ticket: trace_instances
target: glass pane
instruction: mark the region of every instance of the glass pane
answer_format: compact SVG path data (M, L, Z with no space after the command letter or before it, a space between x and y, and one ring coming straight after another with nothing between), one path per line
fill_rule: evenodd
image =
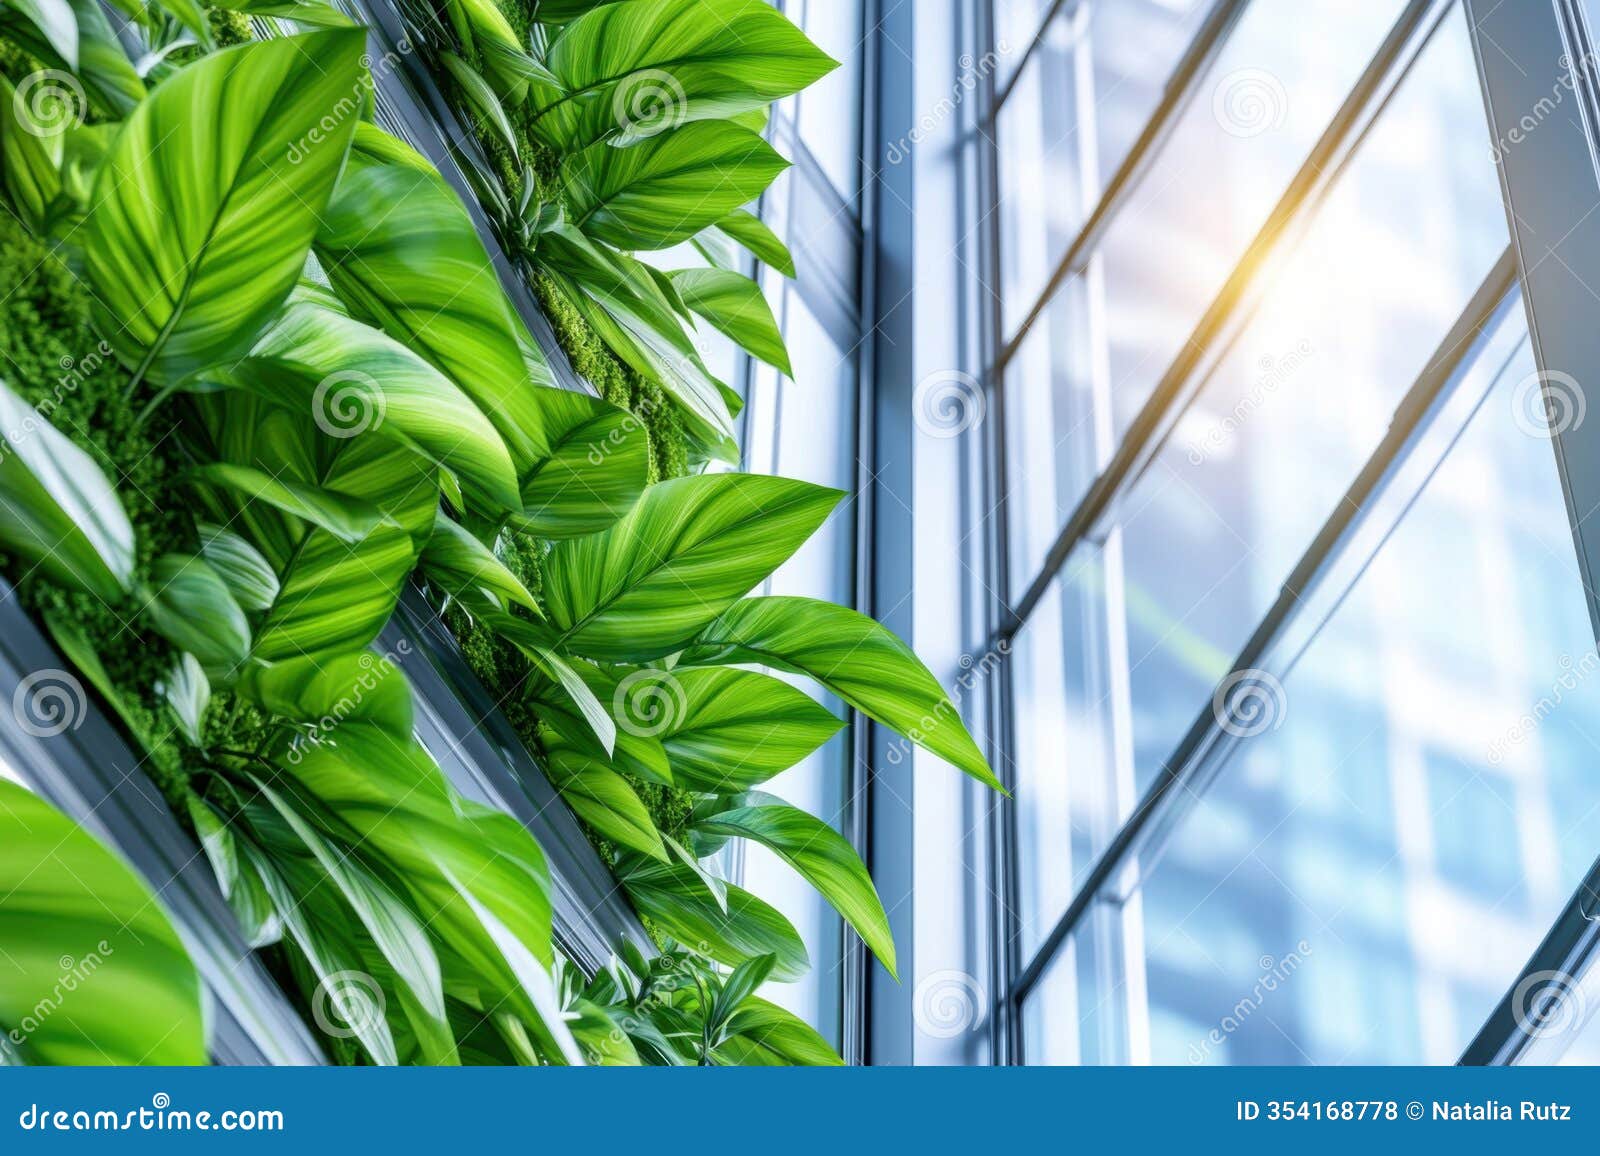
M1381 438L1398 403L1507 242L1504 213L1492 165L1477 142L1483 114L1464 23L1454 19L1427 50L1269 291L1258 313L1126 502L1123 527L1135 763L1141 791L1152 780L1278 592L1285 578Z
M1108 0L1104 3L1078 3L1058 18L1020 75L997 119L1005 328L1011 331L1032 306L1057 263L1159 101L1167 78L1204 16L1207 5L1199 0ZM1008 41L1005 25L1019 13L998 12L997 60L1026 51L1027 34ZM1024 0L1001 9L1020 9L1029 6Z
M1582 877L1600 843L1600 790L1591 774L1600 740L1600 672L1551 446L1514 417L1520 389L1534 370L1525 344L1413 508L1272 700L1274 728L1248 740L1180 827L1142 887L1152 1063L1451 1063L1478 1029Z
M861 0L805 0L801 5L790 4L790 17L801 25L812 41L840 63L840 67L804 92L798 101L798 133L840 195L856 211L860 211L857 193L860 180L863 62L863 13Z
M1062 524L1110 456L1117 437L1145 400L1391 23L1398 5L1370 0L1354 5L1317 2L1300 5L1252 5L1234 29L1209 80L1182 118L1166 150L1113 227L1085 274L1064 284L1031 330L1006 374L1007 423L1013 596L1031 584ZM1452 192L1442 207L1447 215L1459 199L1452 188L1466 168L1492 193L1494 175L1482 151L1471 146L1480 124L1465 125L1463 94L1470 93L1476 123L1484 117L1470 60L1453 56L1434 71L1457 67L1461 74L1407 87L1448 88L1434 101L1449 108L1414 107L1403 127L1383 130L1385 159L1363 161L1369 175L1360 191L1345 194L1346 220L1371 212L1373 223L1354 222L1364 235L1411 228L1410 248L1442 249L1448 243L1418 200L1415 214L1384 202L1385 187L1421 173L1425 184ZM1046 206L1072 202L1074 184L1063 176L1038 172L1019 183L1017 206L1002 205L1002 214L1036 222L1046 219ZM1265 86L1264 98L1276 104L1258 133L1222 116L1230 100L1246 101L1253 77ZM1304 334L1295 332L1286 344L1254 353L1281 359L1293 353ZM1301 25L1316 26L1333 50L1314 49ZM1021 251L1043 252L1044 240L1018 236ZM1465 52L1465 31L1452 25L1451 38ZM1407 136L1420 124L1427 130L1410 150ZM1340 264L1354 275L1361 267L1347 257ZM1295 78L1286 91L1275 76ZM1369 141L1362 156L1378 151Z

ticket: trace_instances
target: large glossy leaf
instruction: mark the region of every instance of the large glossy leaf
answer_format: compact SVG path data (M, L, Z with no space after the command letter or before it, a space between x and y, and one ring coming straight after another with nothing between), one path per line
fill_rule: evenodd
M78 69L79 36L76 16L67 0L6 0L7 4L30 22L72 72Z
M248 356L190 379L191 386L239 388L312 418L319 431L335 439L356 440L369 435L395 440L458 476L469 499L491 513L521 509L515 471L504 441L471 399L437 369L385 334L304 296L296 299L258 340Z
M363 34L353 28L258 42L215 53L181 70L133 111L101 166L85 228L86 267L100 330L126 365L144 367L152 381L174 381L242 348L281 305L301 273L316 228L360 114Z
M272 566L258 550L238 534L211 523L202 522L197 526L202 555L222 579L238 604L248 612L269 609L275 601L280 589L277 575Z
M688 949L730 966L767 954L776 957L772 977L787 982L803 976L810 966L805 946L791 923L775 909L747 891L730 884L726 889L726 912L696 874L677 862L665 863L639 859L626 861L619 869L624 885L637 910Z
M544 539L576 537L606 529L631 508L645 489L649 472L649 444L646 424L628 411L597 398L573 391L542 388L528 391L541 413L543 439L538 460L522 477L522 510L511 518L517 527Z
M260 469L226 462L216 462L196 467L190 475L196 479L227 488L248 499L257 499L323 530L348 543L359 542L385 521L387 515L375 504L327 489L287 481Z
M392 657L364 650L324 658L287 660L247 671L238 683L238 692L270 713L317 727L328 735L345 722L366 724L385 731L401 742L409 739L414 718L410 685Z
M652 486L631 513L605 533L556 544L545 562L546 609L564 644L579 654L605 661L641 661L669 654L780 565L824 522L843 494L799 481L757 475L722 474L680 479Z
M67 0L77 27L77 61L75 65L62 56L33 22L19 12L0 4L0 36L51 66L57 66L74 76L71 83L46 71L33 74L32 84L22 80L19 90L23 93L22 111L37 125L47 128L80 122L88 110L83 102L111 117L124 117L144 99L146 89L98 0Z
M207 520L238 532L269 562L279 582L280 591L256 633L255 656L270 661L327 655L361 648L374 638L391 616L405 582L429 536L438 506L437 473L425 460L402 445L379 437L333 438L322 433L312 419L266 403L244 393L232 392L195 399L215 457L276 474L279 478L341 494L375 505L388 516L385 522L355 543L279 510L263 500L245 498L232 489L204 486L197 495Z
M533 389L517 336L520 321L515 318L474 225L453 190L427 165L386 158L393 150L410 148L363 124L349 164L320 223L315 248L332 285L357 317L379 327L446 374L483 410L503 437L521 476L548 454L545 411Z
M820 601L794 597L762 597L737 603L715 622L685 652L681 661L687 664L761 664L810 677L867 716L892 729L993 788L1003 790L943 689L910 648L882 625L855 611Z
M716 835L747 838L766 846L812 884L852 926L893 976L896 970L895 948L887 917L867 869L849 842L824 821L799 809L758 793L758 805L737 807L696 822L697 829Z
M40 132L45 125L32 116L25 100L19 100L17 91L8 79L0 75L0 179L15 211L29 231L37 235L46 234L50 217L61 191L59 171L63 154L63 132Z
M355 23L336 8L319 0L211 0L208 7L260 16L268 16L291 21L310 27L347 27Z
M840 1066L843 1062L841 1058L818 1032L793 1013L753 994L741 1003L728 1024L729 1037L717 1049L719 1061L737 1065Z
M742 274L715 269L695 269L672 273L673 283L687 306L746 351L792 377L792 370L781 332L765 296L757 284Z
M555 745L548 750L545 765L550 780L576 814L602 837L656 859L667 860L667 851L647 809L627 781L599 759L567 746Z
M29 791L0 778L0 959L0 1021L8 1031L8 1042L26 1061L47 1064L94 1065L116 1064L193 1065L207 1062L200 978L151 890L95 839Z
M36 567L56 582L93 593L108 603L115 603L129 586L134 566L134 531L112 486L95 461L60 433L0 380L0 431L6 440L0 447L0 545L31 567Z
M143 609L149 623L173 644L193 655L210 674L229 676L245 662L251 649L251 633L244 612L219 574L201 557L182 554L164 554L151 565L149 594Z
M528 97L538 110L532 128L547 145L569 148L613 134L635 136L689 121L733 116L760 108L810 85L837 65L764 0L634 0L596 8L567 25L552 41L544 62L561 83L560 90L534 84Z
M789 164L760 135L722 121L690 124L622 149L602 142L564 158L560 176L573 214L573 224L595 239L629 250L665 249L687 240L761 194Z
M660 735L676 781L689 788L716 794L733 794L753 787L801 761L833 737L845 723L800 690L772 676L733 668L678 669L669 675L681 697L681 708Z
M435 520L432 538L421 559L424 572L448 592L454 594L483 590L539 613L535 601L520 579L505 566L492 551L453 519L441 515Z

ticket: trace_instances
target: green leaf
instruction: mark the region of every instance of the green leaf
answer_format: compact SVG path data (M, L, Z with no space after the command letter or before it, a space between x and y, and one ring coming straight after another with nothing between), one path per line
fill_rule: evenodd
M410 685L391 655L365 650L355 653L344 653L320 659L291 659L252 668L241 677L237 689L239 694L272 714L318 728L324 739L346 721L374 726L402 741L410 739L413 722L413 705Z
M850 609L815 600L795 597L759 597L737 603L708 628L679 659L685 665L761 664L809 677L875 721L893 729L987 785L1003 791L943 689L910 648L879 623Z
M799 481L756 475L724 474L678 479L651 487L631 513L608 532L556 544L545 561L545 606L562 644L583 655L605 661L642 661L669 654L780 565L825 521L843 494Z
M713 269L681 270L670 275L687 306L748 352L792 377L793 373L782 335L765 296L755 282L742 274Z
M338 439L323 434L311 419L236 392L194 398L200 429L212 442L202 454L270 471L282 479L343 494L377 505L387 516L387 521L355 544L261 502L242 500L230 491L208 489L197 494L204 519L238 531L268 561L279 580L280 592L256 632L255 657L269 661L329 655L363 648L391 618L405 582L429 536L438 507L437 471L412 451L388 439L373 437Z
M6 0L6 4L32 23L41 35L66 65L69 71L76 72L79 66L79 35L76 15L67 0Z
M784 242L757 216L745 209L738 209L703 231L696 240L696 245L713 264L733 272L742 272L734 258L729 255L723 243L742 246L764 263L792 279L796 274L793 258Z
M626 780L599 760L569 747L554 745L548 751L544 766L551 781L574 812L603 838L656 859L666 861L667 851L647 809Z
M194 388L226 387L244 390L309 417L323 434L335 439L358 440L365 434L392 439L458 476L469 499L493 513L521 509L515 471L504 441L475 404L449 379L404 346L380 332L303 296L290 304L244 358L189 379Z
M357 318L377 326L448 376L479 406L503 437L521 476L548 455L547 407L536 391L518 339L521 322L514 315L473 223L452 188L417 155L394 160L392 150L410 148L368 125L362 125L348 166L320 223L315 250L335 290Z
M153 561L150 576L151 589L143 610L152 627L181 649L191 653L209 673L230 677L250 655L251 635L248 620L221 577L199 556L167 553Z
M0 1020L12 1034L9 1043L29 1062L68 1065L195 1065L207 1063L201 979L153 893L123 862L47 803L11 782L0 778L0 939L6 962L0 969Z
M359 542L385 521L386 515L374 504L329 490L282 480L262 470L224 462L217 462L199 466L189 472L192 477L214 485L223 486L248 499L259 500L324 530L346 543Z
M452 519L441 516L435 519L432 538L423 553L421 563L426 574L448 592L455 594L471 590L486 590L539 614L535 601L520 579L501 562L490 549Z
M64 128L83 119L88 110L84 103L112 118L124 118L145 98L145 87L98 0L67 0L77 25L77 61L75 65L62 56L31 20L0 3L0 36L48 65L57 65L74 76L71 81L51 76L49 69L37 74L32 86L24 85L24 112L39 128Z
M754 994L771 973L775 959L769 955L747 960L734 967L717 991L707 1015L708 1027L713 1038L720 1039L726 1026L741 1003Z
M735 1065L840 1066L844 1062L825 1039L803 1020L791 1012L752 994L741 1004L728 1025L729 1038L718 1047L719 1059Z
M597 532L611 526L635 504L647 485L649 470L649 438L645 423L625 409L578 392L555 389L533 389L528 394L541 411L543 446L535 465L523 474L521 486L522 510L510 519L517 528L544 539L562 539Z
M248 612L267 610L272 606L280 591L277 574L263 555L240 535L209 522L201 522L197 526L202 555L223 580L239 605Z
M842 729L845 723L800 690L771 676L745 670L709 668L675 670L672 675L684 703L677 716L660 736L676 780L690 789L719 794L737 793L759 785L813 753Z
M716 121L691 124L624 148L599 143L562 159L561 180L577 227L593 238L626 250L666 249L687 240L761 194L789 164L761 136L731 124Z
M9 80L0 75L0 158L3 162L0 177L13 207L30 232L39 235L46 234L51 213L61 192L60 168L64 151L62 136L71 123L69 119L60 132L40 132L52 125L41 117L34 117Z
M553 682L569 706L568 715L583 722L603 753L609 757L613 751L617 735L615 723L607 707L599 701L591 687L554 647L555 636L547 625L534 623L507 613L484 614L485 625L516 647Z
M464 60L452 52L442 51L439 56L446 69L462 91L469 105L495 132L514 160L520 164L520 154L517 143L517 136L498 94L485 78Z
M317 0L208 0L208 7L292 21L305 26L336 28L353 26L354 21L331 5Z
M743 889L728 884L725 912L695 873L679 864L640 859L625 862L618 871L635 908L685 947L731 967L764 954L776 957L771 978L791 982L805 974L810 964L804 944L790 922L774 908Z
M895 948L887 917L865 865L846 839L823 821L799 809L775 800L769 803L763 800L762 805L738 807L698 821L695 828L717 835L746 838L765 845L811 883L851 925L890 972L896 974Z
M423 923L403 900L362 864L356 851L334 847L299 812L296 806L266 783L252 776L257 788L310 851L325 874L333 882L409 995L406 1006L418 1035L427 1039L432 1054L453 1056L453 1039L447 1022L440 965Z
M134 531L112 486L95 461L55 429L0 380L0 429L6 441L0 448L0 544L28 567L36 568L57 583L94 594L107 603L115 604L130 586L134 565Z
M686 122L737 116L805 88L838 66L764 0L632 0L598 7L568 24L552 41L544 61L563 86L561 92L533 87L529 100L538 110L531 127L545 144L569 149L621 131L626 138ZM557 5L570 12L571 3Z
M95 300L95 322L121 359L158 382L175 381L242 348L279 308L300 276L317 224L342 164L359 114L363 31L351 29L261 41L217 52L180 70L132 112L100 169L85 227L86 272Z
M614 672L578 658L568 658L565 663L588 690L582 710L564 685L550 683L536 687L528 702L535 708L541 725L554 731L566 743L623 771L650 782L672 786L673 780L665 750L655 738L636 727L610 728L611 746L604 745L588 712L597 711L614 721L619 715L618 680Z
M210 701L210 683L198 659L192 654L185 652L176 658L172 666L157 685L157 689L179 725L179 729L192 746L203 746L203 726L205 714Z

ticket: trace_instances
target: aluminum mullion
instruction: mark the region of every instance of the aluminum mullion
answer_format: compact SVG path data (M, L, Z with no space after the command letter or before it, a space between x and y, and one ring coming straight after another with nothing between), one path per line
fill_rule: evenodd
M1068 247L1030 311L991 363L991 374L999 380L1039 318L1064 283L1082 270L1156 158L1194 93L1199 79L1207 72L1250 0L1217 0L1166 83L1162 98L1108 184L1103 188L1089 216ZM1012 84L1021 75L1020 67L1013 77Z
M1327 615L1304 630L1298 621L1315 594L1323 595L1330 574L1359 536L1369 506L1406 466L1410 450L1449 400L1462 372L1494 338L1496 324L1513 307L1516 267L1509 247L1495 264L1399 406L1388 431L1285 582L1278 598L1230 667L1232 672L1266 670L1275 654L1293 651L1279 666L1286 673ZM1112 879L1163 831L1168 831L1181 803L1194 800L1205 790L1238 742L1207 703L1136 809L1118 831L1078 887L1071 902L1020 975L1008 997L1018 1010L1057 952ZM1358 557L1341 589L1332 590L1330 614L1366 566ZM1386 530L1371 547L1374 554L1386 536Z
M1029 62L1051 30L1051 26L1067 7L1068 0L1054 0L1052 6L1040 22L1007 82L995 98L991 106L993 114L996 115L1009 97ZM1071 0L1073 11L1078 8L1082 0ZM991 21L991 44L993 39Z
M1309 223L1309 218L1334 185L1455 0L1411 0L1261 228L1128 429L1110 465L1097 478L1070 515L1037 576L1011 614L1000 639L1012 639L1045 594L1071 552L1097 528L1142 475L1183 413L1247 324L1264 291L1259 272L1268 259Z

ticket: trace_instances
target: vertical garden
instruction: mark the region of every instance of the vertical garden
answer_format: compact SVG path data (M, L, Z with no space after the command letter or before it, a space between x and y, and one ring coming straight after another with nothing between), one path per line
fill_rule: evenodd
M360 24L319 0L0 1L0 574L60 655L61 675L111 718L206 857L245 939L305 1015L330 1060L348 1064L836 1064L821 1035L757 991L806 973L806 946L778 910L720 875L716 855L732 839L763 844L814 886L892 973L896 955L884 909L857 851L829 824L763 789L845 725L803 687L817 688L993 787L996 781L936 680L898 638L856 611L804 598L749 596L839 509L839 491L737 470L739 396L709 371L693 339L703 325L786 373L787 352L749 263L794 273L788 250L750 208L787 164L767 139L768 105L823 77L835 64L763 0L404 0L407 42L476 139L475 194L506 264L497 272L469 210L426 158L376 124L374 61ZM160 888L27 791L0 778L0 952L0 1058L21 1063L205 1063L204 987L161 907ZM412 693L397 662L373 644L407 591L420 591L594 845L655 944L584 975L553 944L550 872L520 821L462 797L414 735ZM500 276L530 288L562 348L540 349ZM42 680L0 725L35 725L60 707ZM561 388L549 358L569 361L588 389ZM700 258L682 270L660 255L687 246Z

